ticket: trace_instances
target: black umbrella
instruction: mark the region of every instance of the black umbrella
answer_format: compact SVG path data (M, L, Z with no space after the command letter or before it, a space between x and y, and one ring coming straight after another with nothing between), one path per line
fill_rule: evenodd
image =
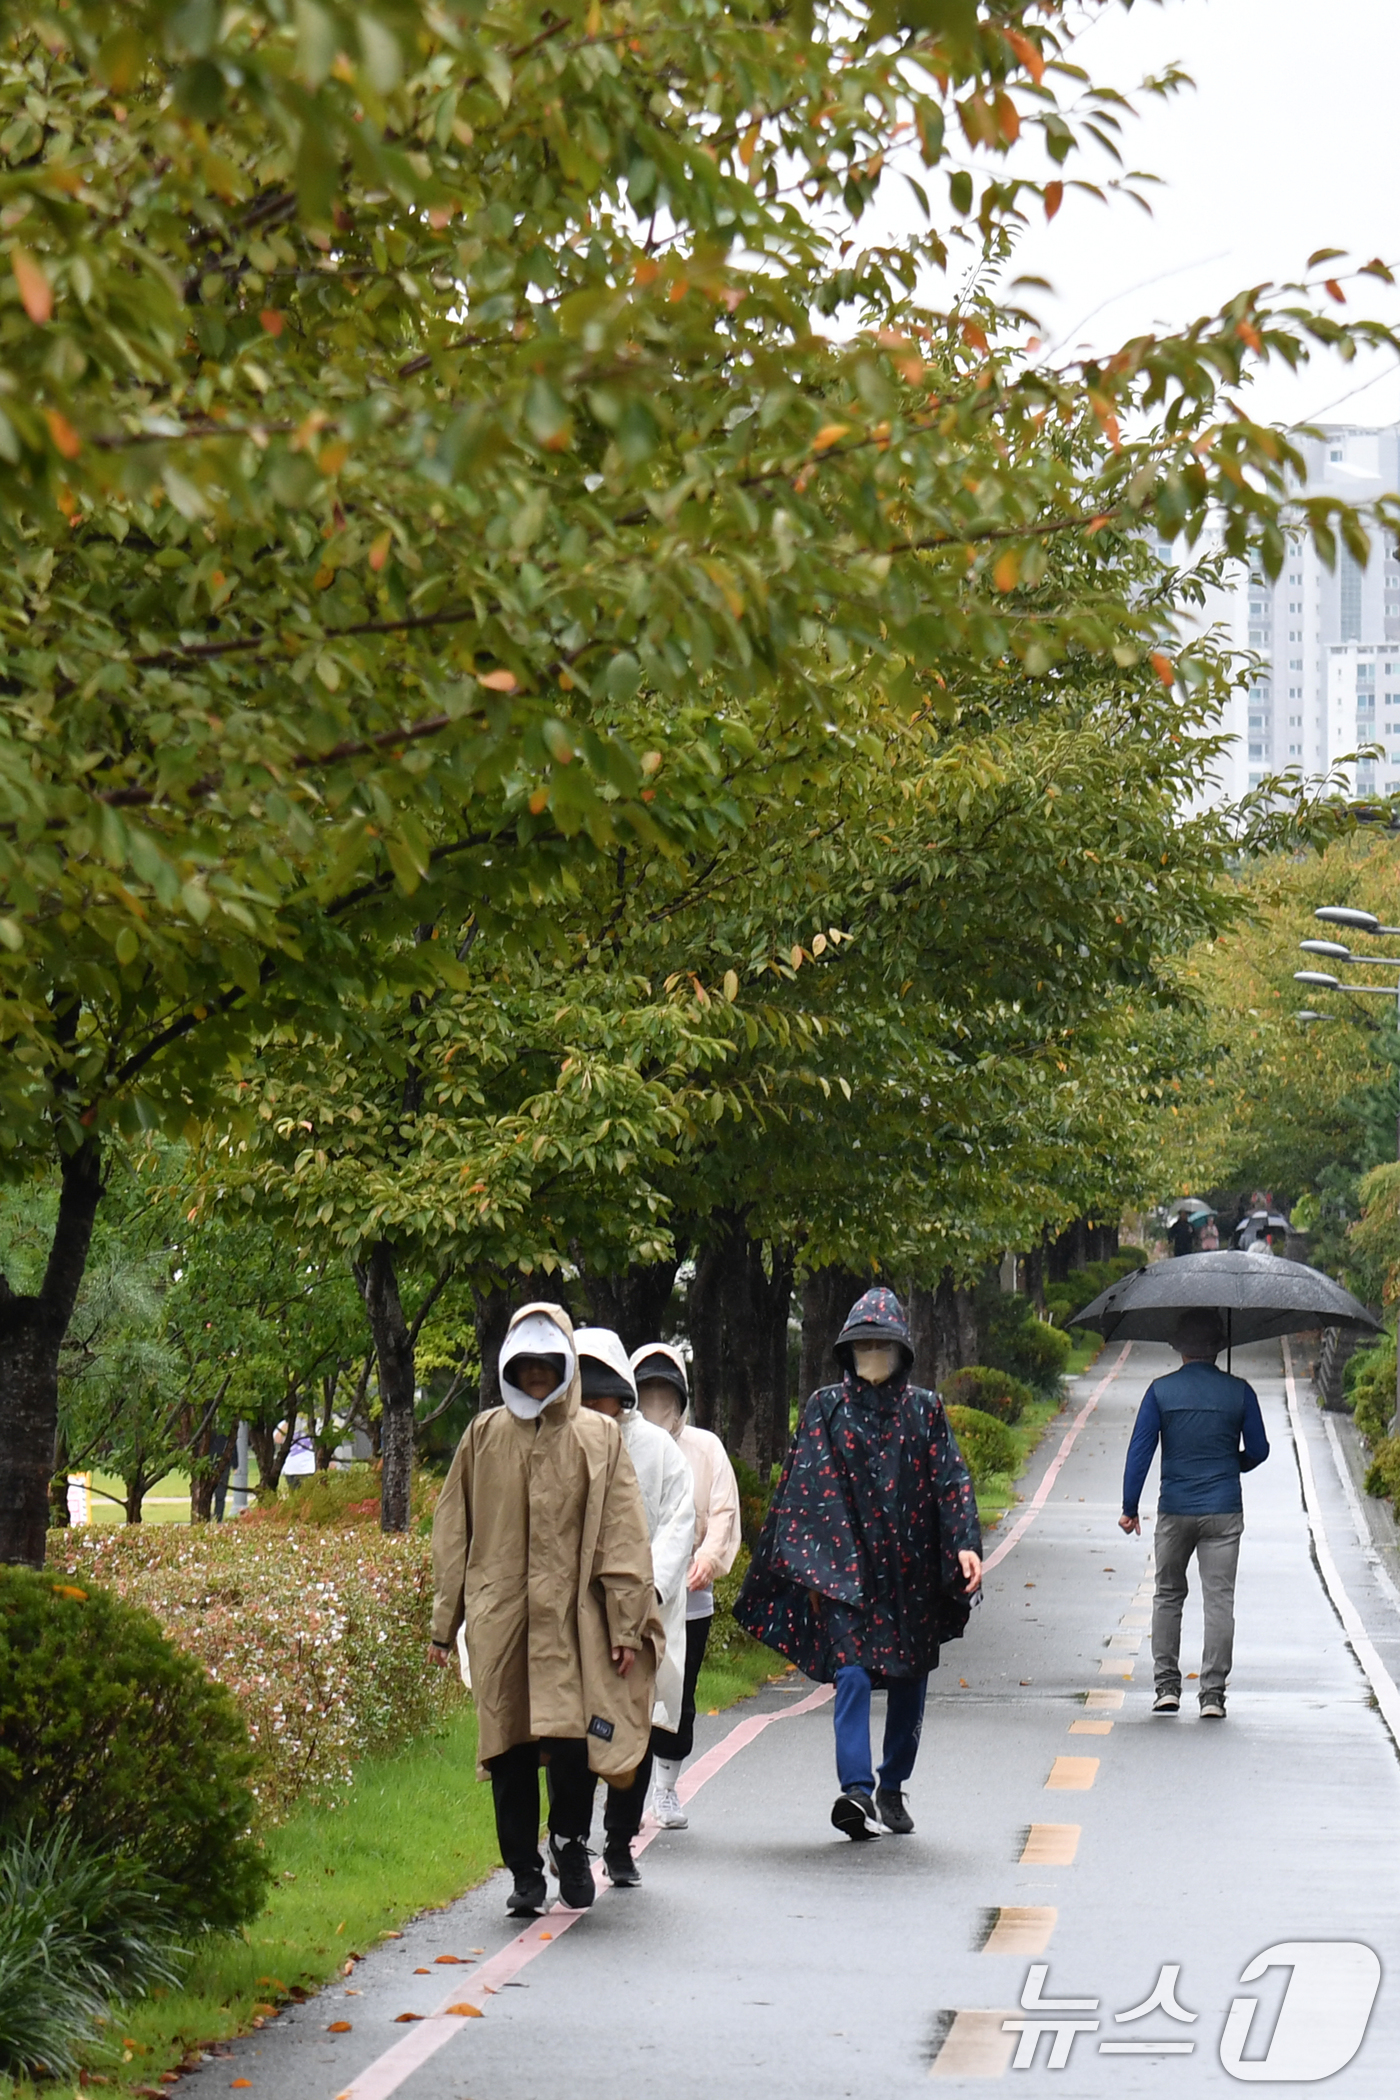
M1359 1301L1324 1273L1303 1264L1229 1250L1190 1255L1155 1263L1114 1283L1071 1319L1069 1325L1097 1329L1108 1339L1174 1340L1180 1314L1193 1309L1215 1309L1225 1316L1228 1347L1326 1326L1348 1327L1376 1334L1380 1327Z

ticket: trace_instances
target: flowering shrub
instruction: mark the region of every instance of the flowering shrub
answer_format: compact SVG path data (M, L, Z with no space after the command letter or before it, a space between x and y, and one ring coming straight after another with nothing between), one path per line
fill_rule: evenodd
M429 1543L423 1537L382 1535L377 1529L239 1524L85 1529L50 1534L49 1571L97 1584L151 1612L171 1639L237 1697L260 1761L255 1785L265 1813L277 1820L300 1798L334 1799L350 1785L356 1759L393 1748L433 1724L462 1692L456 1673L424 1666L432 1587Z

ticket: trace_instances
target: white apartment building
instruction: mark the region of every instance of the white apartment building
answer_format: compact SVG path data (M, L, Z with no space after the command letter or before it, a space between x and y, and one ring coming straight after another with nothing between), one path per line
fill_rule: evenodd
M1226 624L1235 643L1264 659L1246 694L1232 698L1220 727L1232 741L1214 769L1223 798L1235 799L1269 775L1295 767L1310 776L1325 773L1345 756L1370 743L1385 745L1385 759L1345 769L1348 785L1359 794L1400 793L1400 567L1394 546L1377 540L1365 569L1342 549L1333 570L1326 569L1308 539L1294 541L1278 581L1240 572L1236 586L1210 606L1207 616ZM1307 489L1359 502L1400 488L1400 425L1379 428L1323 424L1321 439L1306 440Z

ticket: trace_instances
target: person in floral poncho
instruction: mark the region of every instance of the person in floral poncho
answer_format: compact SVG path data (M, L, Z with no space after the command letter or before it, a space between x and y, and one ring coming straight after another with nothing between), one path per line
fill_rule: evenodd
M903 1792L917 1757L929 1672L938 1665L941 1642L962 1636L981 1577L981 1538L972 1483L937 1394L911 1382L913 1352L907 1319L894 1293L879 1286L857 1300L834 1347L844 1378L809 1397L733 1614L745 1629L818 1681L834 1683L838 1795L831 1814L835 1827L857 1840L914 1830ZM869 1720L872 1688L888 1689L887 1713L878 1785L872 1767Z

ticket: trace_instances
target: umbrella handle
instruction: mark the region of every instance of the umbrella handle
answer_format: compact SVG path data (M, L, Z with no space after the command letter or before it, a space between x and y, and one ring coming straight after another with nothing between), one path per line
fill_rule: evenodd
M1227 1375L1232 1375L1232 1308L1227 1307Z

